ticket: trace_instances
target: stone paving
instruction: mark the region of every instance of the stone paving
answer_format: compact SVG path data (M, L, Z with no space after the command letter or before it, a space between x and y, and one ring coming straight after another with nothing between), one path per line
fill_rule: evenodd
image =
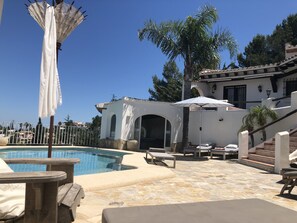
M91 191L86 191L86 197L82 202L78 210L76 223L97 223L101 222L101 213L104 208L113 207L120 207L144 205L170 204L177 203L207 201L254 198L258 198L266 200L297 211L297 197L293 194L297 194L297 188L292 191L293 195L285 198L278 195L283 184L277 182L281 180L281 175L268 173L264 171L239 164L234 160L208 159L194 159L189 157L185 158L181 156L178 156L176 169L171 170L176 173L176 177L160 180L153 182L139 183L129 186Z

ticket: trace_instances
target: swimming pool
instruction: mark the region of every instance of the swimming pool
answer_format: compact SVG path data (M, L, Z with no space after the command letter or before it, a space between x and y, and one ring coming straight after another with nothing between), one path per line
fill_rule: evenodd
M121 165L121 161L123 156L129 154L128 153L90 148L69 148L53 148L52 157L55 158L80 158L80 163L75 165L74 170L74 176L82 175L98 173L114 171L131 169L133 167ZM12 149L0 149L0 158L47 158L47 148L14 148ZM15 172L45 171L46 165L18 164L8 164Z

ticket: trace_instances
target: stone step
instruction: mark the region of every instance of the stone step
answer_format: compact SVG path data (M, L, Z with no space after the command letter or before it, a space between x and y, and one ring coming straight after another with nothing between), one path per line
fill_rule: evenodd
M297 150L297 148L295 147L291 147L290 145L290 153L296 150Z
M239 163L249 166L253 167L273 173L274 171L274 165L269 164L256 161L255 161L248 159L243 159L239 160Z
M274 165L275 161L275 158L273 157L264 156L255 154L249 154L248 157L249 160L252 160L260 162Z
M275 149L275 143L273 142L264 142L264 149L266 150L270 150L274 151Z
M290 135L290 141L293 142L297 142L297 136L293 135Z
M260 149L256 149L256 152L254 152L258 155L271 157L275 157L275 151L271 150Z
M256 146L256 150L259 149L264 149L264 146L260 145L262 146Z
M289 147L297 147L297 141L290 141L289 145L291 146Z

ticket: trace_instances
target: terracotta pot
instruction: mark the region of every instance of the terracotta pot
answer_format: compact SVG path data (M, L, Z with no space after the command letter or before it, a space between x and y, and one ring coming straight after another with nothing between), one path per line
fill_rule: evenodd
M136 151L138 147L138 141L136 140L128 140L127 143L127 150Z
M8 143L9 137L0 137L0 146L6 146Z

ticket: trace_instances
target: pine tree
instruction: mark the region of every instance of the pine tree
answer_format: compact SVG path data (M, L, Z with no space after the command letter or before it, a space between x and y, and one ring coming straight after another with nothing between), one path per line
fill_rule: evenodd
M181 100L182 90L182 74L179 70L175 62L173 61L169 61L164 65L162 74L163 78L159 79L156 74L152 77L153 81L153 85L154 89L150 89L148 90L151 96L150 96L149 100L157 101L174 102L179 101Z

